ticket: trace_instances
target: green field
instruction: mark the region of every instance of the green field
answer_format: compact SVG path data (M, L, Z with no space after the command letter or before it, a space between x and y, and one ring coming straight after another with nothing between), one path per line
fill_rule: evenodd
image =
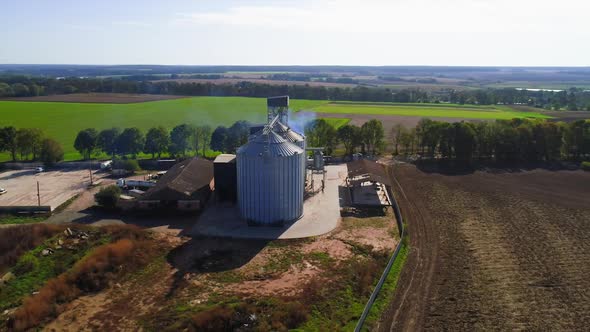
M75 160L81 157L74 149L73 145L77 132L85 128L93 127L99 130L111 127L137 127L145 131L151 127L162 125L169 129L181 123L187 123L196 125L207 124L212 126L229 125L239 120L245 120L256 123L264 122L266 117L266 100L262 98L228 97L195 97L181 99L125 104L0 101L0 126L12 125L18 128L34 127L43 129L47 136L57 139L64 147L66 160ZM518 112L501 106L434 104L357 103L319 101L314 100L291 100L291 108L296 111L303 110L326 113L395 115L429 117L445 117L475 119L504 119L529 117L544 118L542 114L530 112ZM351 121L344 118L327 120L337 127ZM0 160L5 160L9 157L5 154L0 156Z
M346 103L339 102L335 103L327 103L314 107L313 110L320 113L354 114L377 115L408 116L426 117L437 118L435 117L455 118L492 120L497 119L527 118L550 118L549 116L533 112L522 112L516 111L504 106L492 106L437 104L409 104L377 103Z

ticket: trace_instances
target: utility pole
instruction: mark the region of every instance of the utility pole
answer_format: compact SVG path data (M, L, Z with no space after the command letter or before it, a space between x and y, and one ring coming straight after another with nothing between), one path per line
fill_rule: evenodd
M37 190L38 202L38 206L41 206L40 196L40 192L39 181L37 181Z
M89 165L90 181L90 186L94 185L93 184L93 180L92 167L92 162L91 159Z

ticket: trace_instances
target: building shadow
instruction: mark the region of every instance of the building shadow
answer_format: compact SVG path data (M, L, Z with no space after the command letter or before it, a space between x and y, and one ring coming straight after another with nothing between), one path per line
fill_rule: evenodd
M71 222L76 223L96 226L114 224L124 224L133 225L144 228L150 228L165 227L170 230L178 232L178 236L190 236L190 231L199 218L200 213L177 213L173 211L162 210L149 213L127 213L115 211L110 211L95 207L92 207L78 212L72 215Z
M172 250L167 256L167 262L177 270L173 278L173 282L167 294L167 298L173 296L178 289L185 286L186 280L185 276L189 274L199 274L230 271L241 267L248 263L266 247L272 240L238 239L232 239L213 237L200 236L194 237L186 243Z
M1 177L0 176L0 180L6 180L18 178L24 176L28 176L37 174L37 172L33 169L26 169L28 170L23 170L12 173L12 174Z

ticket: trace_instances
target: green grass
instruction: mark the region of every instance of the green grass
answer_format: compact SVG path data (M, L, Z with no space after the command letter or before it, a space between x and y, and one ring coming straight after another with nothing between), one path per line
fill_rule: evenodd
M314 111L322 113L351 114L380 115L392 115L405 116L428 117L434 118L438 117L493 120L498 119L527 118L550 118L550 117L539 113L531 112L522 112L514 111L507 107L499 106L483 109L473 108L465 109L462 104L461 107L443 107L438 104L424 104L420 107L416 105L382 104L356 104L329 103L314 108Z
M0 225L17 224L27 224L38 223L46 220L48 218L44 217L29 217L7 216L2 216L4 217L0 217Z
M349 118L323 118L326 122L332 126L337 129L340 127L345 125L349 123L352 120Z
M397 257L384 283L382 288L373 305L371 310L368 315L364 326L364 330L372 330L371 327L381 318L390 302L392 301L402 269L407 259L409 252L409 247L404 241Z
M402 106L406 107L431 108L463 109L472 110L495 110L501 106L491 105L475 105L463 104L441 103L408 103L386 102L364 102L342 101L333 101L325 104L332 105L355 105L378 106Z
M122 128L135 126L145 131L154 126L162 125L169 129L179 124L186 123L197 125L207 124L213 126L224 125L228 126L239 120L245 120L253 122L264 122L266 118L266 100L262 98L224 97L194 97L171 100L126 104L73 103L49 102L0 101L0 126L12 125L18 128L42 128L47 136L57 139L63 145L66 160L77 160L81 157L73 147L74 140L78 132L85 128L93 127L99 130L112 127ZM295 110L311 108L326 102L320 101L298 100L291 100L291 107ZM0 160L8 160L8 154L2 154Z
M112 127L122 128L135 126L145 131L154 126L162 125L169 129L179 124L186 123L197 125L207 124L214 127L220 125L230 125L239 120L245 120L256 123L264 122L266 118L266 100L262 98L228 97L188 97L179 99L127 104L70 103L48 102L0 101L0 126L12 125L18 128L42 128L47 136L54 138L62 144L65 152L65 160L77 160L82 158L73 146L76 135L82 129L92 127L99 130ZM323 100L298 100L292 99L291 108L296 111L302 110L326 113L392 115L428 117L440 117L482 119L505 119L531 117L542 118L548 117L539 113L514 111L505 106L434 104L367 103L359 102L332 102ZM332 118L327 120L336 127L346 124L351 119L343 118ZM0 154L0 161L9 159L8 154Z

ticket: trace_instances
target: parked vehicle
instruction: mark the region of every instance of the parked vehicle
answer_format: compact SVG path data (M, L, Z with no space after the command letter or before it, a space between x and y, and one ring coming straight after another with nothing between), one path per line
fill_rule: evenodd
M122 178L117 180L116 185L121 188L135 188L137 187L142 188L146 188L153 187L157 184L156 183L152 181L134 180L130 180L122 179Z
M8 192L7 191L7 190L3 188L0 187L0 195L2 195Z
M166 174L166 171L161 171L154 174L149 174L148 176L148 180L157 180L161 178L162 176Z
M36 167L35 171L38 173L44 172L44 168L42 167Z
M112 164L113 162L112 160L108 160L100 163L100 169L103 170L107 170L112 168Z

